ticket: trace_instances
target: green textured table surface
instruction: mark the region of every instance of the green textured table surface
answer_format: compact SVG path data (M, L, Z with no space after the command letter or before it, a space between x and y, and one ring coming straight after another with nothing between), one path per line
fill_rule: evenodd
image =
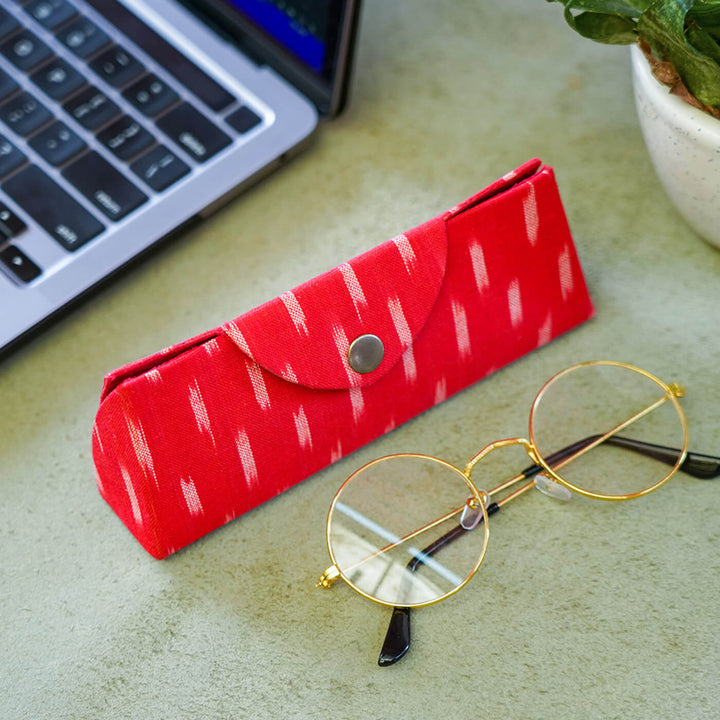
M329 593L313 588L327 562L324 534L326 510L337 487L359 464L390 451L425 451L460 464L486 442L525 432L528 408L538 386L555 371L580 359L609 358L632 362L689 387L684 403L694 450L720 454L720 253L696 237L670 206L650 166L635 118L627 49L595 45L576 37L563 23L561 6L533 0L398 3L366 1L352 104L345 116L321 128L312 147L296 161L137 267L0 365L0 718L413 718L470 717L515 718L719 718L720 479L715 483L677 477L652 496L628 504L575 502L563 506L532 496L517 501L494 527L485 568L458 596L415 614L413 651L397 666L383 670L375 664L388 613L338 585ZM230 318L440 212L534 155L553 165L597 312L593 321L498 373L162 563L149 558L100 498L95 487L89 436L104 373Z

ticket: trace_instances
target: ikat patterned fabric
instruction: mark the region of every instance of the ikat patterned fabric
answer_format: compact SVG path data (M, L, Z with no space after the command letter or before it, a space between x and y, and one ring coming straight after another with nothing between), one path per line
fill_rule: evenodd
M535 159L462 204L214 330L108 374L92 435L98 490L143 547L156 558L164 558L519 357L539 347L591 317L593 310L551 169ZM353 340L368 332L381 338L385 353L378 368L364 375L354 371L348 361L348 349Z

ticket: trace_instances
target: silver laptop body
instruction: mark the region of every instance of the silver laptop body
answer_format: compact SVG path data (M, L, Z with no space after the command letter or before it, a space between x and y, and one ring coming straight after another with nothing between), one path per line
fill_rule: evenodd
M2 0L0 7L0 355L158 241L213 210L297 152L317 127L319 117L338 114L345 102L359 8L355 1L189 0Z

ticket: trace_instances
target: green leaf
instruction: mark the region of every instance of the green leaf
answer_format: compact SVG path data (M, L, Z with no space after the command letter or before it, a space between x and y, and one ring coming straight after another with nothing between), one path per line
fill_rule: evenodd
M703 26L720 24L720 0L696 0L693 6L687 13L687 17L695 20Z
M714 39L720 42L720 0L696 0L695 5L691 8L687 14L687 19L695 21L698 25Z
M720 108L720 0L549 0L563 3L565 21L580 35L602 43L617 44L634 43L638 35L650 45L654 54L661 60L672 63L689 91L703 104Z
M614 15L590 12L583 12L574 16L566 9L566 20L571 27L584 37L600 42L610 44L630 44L636 42L635 23L632 19Z
M655 53L662 59L672 63L690 92L704 104L711 106L720 107L720 65L701 50L692 46L685 38L685 21L687 13L693 6L693 0L655 0L638 21L638 30L640 37L647 41ZM716 44L708 34L694 28L690 35L714 53Z
M651 4L652 0L564 0L564 4L567 10L576 10L613 15L620 15L632 17L637 17Z
M652 0L555 0L564 4L564 17L569 26L581 35L598 42L613 44L629 44L635 42L636 38L635 29L635 20Z
M691 23L686 30L686 36L690 45L697 51L713 60L715 63L720 65L720 46L716 40L707 32L693 23Z

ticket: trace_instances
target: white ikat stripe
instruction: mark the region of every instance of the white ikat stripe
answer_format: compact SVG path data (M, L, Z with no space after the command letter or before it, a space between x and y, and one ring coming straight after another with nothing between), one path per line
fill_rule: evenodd
M249 438L245 430L241 429L238 433L236 440L236 445L246 480L249 485L255 485L258 480L258 474L254 456Z
M312 438L308 420L306 414L302 405L301 405L297 414L293 413L294 420L299 443L302 448L312 448Z
M296 297L292 292L288 291L280 295L280 299L283 303L298 332L302 332L307 336L309 333L307 326L305 314Z
M349 263L344 263L339 266L339 271L341 272L345 285L352 300L359 320L362 321L361 309L367 307L367 300L361 285L358 280L353 268Z
M342 326L334 324L333 327L333 336L340 359L345 369L350 385L358 385L360 381L359 376L353 372L349 364L348 357L349 346L350 344Z
M413 383L417 378L417 367L412 346L409 346L402 356L403 366L407 383Z
M357 423L364 412L365 406L363 393L361 387L351 387L349 391L354 421Z
M342 445L340 440L338 440L335 448L331 450L330 461L331 464L340 460L343 456L343 452Z
M160 372L157 368L153 368L147 371L146 376L153 384L158 384L162 381L162 377Z
M472 242L469 247L470 258L476 285L479 292L481 293L488 288L490 284L483 250L481 246L478 242Z
M527 235L530 242L533 247L538 241L539 220L535 188L533 185L529 185L528 193L523 199L523 209Z
M434 404L438 404L442 402L447 399L447 381L444 377L436 383L434 399Z
M452 311L457 344L459 355L463 358L470 356L472 351L469 332L467 322L466 312L463 306L453 300L452 305Z
M250 349L248 344L242 333L234 322L230 322L225 326L228 335L238 346L245 354L251 355Z
M402 234L392 239L392 241L396 246L401 256L407 270L409 274L412 274L417 261L417 257L413 248L407 237L403 234Z
M395 297L388 298L388 308L400 341L403 346L409 346L412 342L412 335L399 298Z
M93 423L93 435L95 439L100 452L104 454L104 449L101 436L96 423Z
M266 410L270 409L271 405L267 389L261 368L255 363L246 358L246 366L253 389L256 400L261 409Z
M127 493L130 501L132 513L136 524L142 525L142 517L136 493L129 473L124 466L119 466L124 480Z
M211 356L215 354L219 351L219 344L216 338L213 338L205 343L204 348L207 354Z
M543 323L539 328L538 333L538 346L541 346L549 342L552 338L553 326L551 313L548 313L547 317Z
M158 479L155 473L154 465L154 461L148 445L146 437L140 421L126 415L126 420L132 445L138 462L146 475L152 476L157 487L159 487Z
M574 290L575 284L569 248L565 247L558 259L558 266L561 290L563 301L567 300Z
M296 375L292 366L288 362L282 372L282 377L289 381L297 384L298 380Z
M202 514L204 510L201 502L194 481L189 476L187 480L183 479L180 480L181 488L190 514L194 516Z
M196 378L193 383L189 387L189 400L199 432L207 434L215 447L215 441L206 406Z
M407 347L402 356L403 363L406 380L413 383L417 377L417 371L412 344L412 335L399 298L395 297L388 300L388 307L398 336L402 345Z
M509 285L507 293L508 305L511 323L514 328L516 328L520 326L523 320L523 310L520 287L519 280L515 278Z

